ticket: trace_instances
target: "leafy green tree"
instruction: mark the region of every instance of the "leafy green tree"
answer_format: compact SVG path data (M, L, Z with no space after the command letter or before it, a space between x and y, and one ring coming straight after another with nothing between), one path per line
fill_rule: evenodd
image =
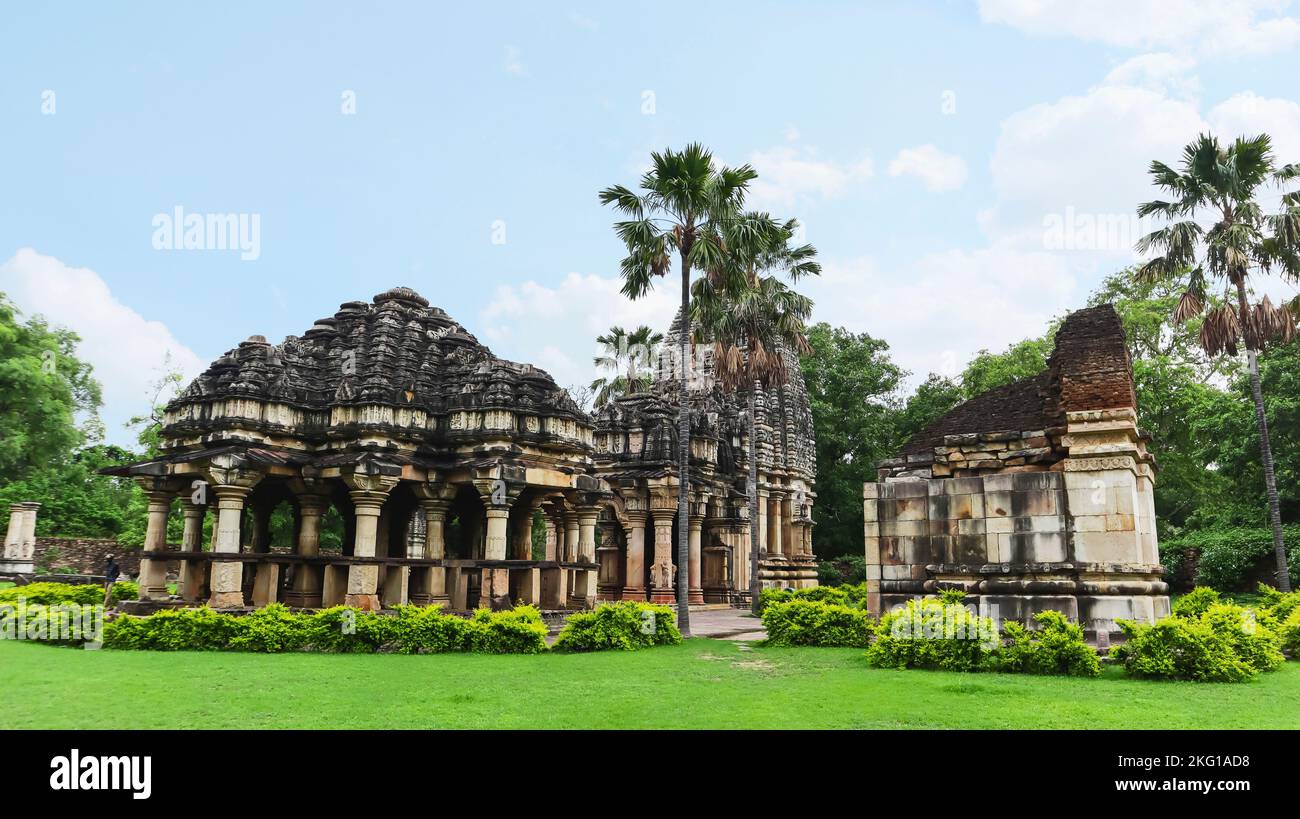
M664 335L642 324L630 333L620 326L612 326L607 333L597 337L597 342L605 349L602 355L594 357L593 362L597 367L608 371L612 375L599 377L591 383L590 388L594 394L594 407L599 409L616 397L647 391L653 378L651 367L655 359L658 346L662 343Z
M907 400L896 416L895 429L895 438L897 446L901 446L936 419L956 406L966 400L966 393L960 385L945 377L932 373L928 377Z
M0 293L0 483L18 480L34 470L64 461L75 448L87 442L87 429L97 429L96 414L101 402L100 388L93 378L90 365L76 358L77 335L67 330L50 326L39 316L21 322L18 309ZM78 426L78 415L88 416L88 427Z
M748 164L737 168L717 167L709 150L694 142L681 151L652 152L652 167L641 177L639 194L619 184L600 191L599 199L628 218L615 224L615 231L626 246L626 255L620 265L624 294L633 299L641 298L654 286L655 280L669 273L675 255L679 267L682 329L678 346L678 449L677 602L679 630L689 638L688 571L688 505L690 440L688 384L690 293L693 272L724 269L723 258L727 251L721 237L726 226L739 218L748 186L758 175Z
M1249 373L1239 372L1232 381L1228 391L1197 420L1207 442L1207 457L1215 466L1215 476L1233 490L1207 502L1217 514L1210 518L1216 526L1257 525L1257 516L1253 511L1266 502L1263 466L1255 420L1248 400L1252 394ZM1274 463L1280 516L1285 524L1300 521L1300 341L1266 349L1259 357L1259 378L1265 401L1266 421L1275 446L1276 458Z
M804 332L812 307L811 300L789 288L779 275L784 274L793 282L807 275L819 275L821 267L815 260L816 251L811 245L791 246L798 225L796 221L779 222L764 213L748 214L724 235L730 251L722 262L735 269L714 270L694 283L692 320L697 343L713 343L713 370L725 392L746 392L747 400L750 531L750 590L753 613L760 612L759 543L756 394L759 389L770 390L789 382L784 350L800 355L810 350Z
M1275 307L1267 298L1251 304L1249 283L1252 273L1278 272L1294 280L1300 278L1300 192L1284 193L1278 213L1266 214L1257 201L1262 187L1271 182L1283 185L1300 176L1300 165L1275 166L1269 136L1263 134L1222 146L1216 137L1204 134L1186 147L1178 170L1158 161L1151 162L1150 173L1155 185L1174 198L1140 204L1138 216L1157 216L1169 224L1146 235L1138 244L1139 252L1160 252L1138 270L1138 277L1148 281L1177 281L1186 288L1171 317L1175 323L1204 315L1198 338L1207 354L1235 356L1242 347L1246 352L1270 521L1273 529L1278 588L1289 592L1290 584L1270 437L1258 365L1258 354L1269 342L1289 342L1296 334L1296 318L1288 309ZM1209 302L1208 286L1223 285L1223 301L1216 305ZM1213 221L1207 229L1198 218Z
M1027 339L1011 345L1001 353L992 353L985 349L980 350L968 364L962 374L961 381L965 397L969 399L994 388L1037 375L1047 368L1046 361L1053 348L1055 331L1060 322L1055 322L1049 332L1040 338Z
M888 343L864 333L859 334L821 322L808 328L807 336L810 352L802 358L801 365L811 406L816 440L818 501L813 510L819 557L826 559L848 554L861 554L863 546L862 485L876 478L875 462L891 456L897 449L897 393L906 374L890 359Z

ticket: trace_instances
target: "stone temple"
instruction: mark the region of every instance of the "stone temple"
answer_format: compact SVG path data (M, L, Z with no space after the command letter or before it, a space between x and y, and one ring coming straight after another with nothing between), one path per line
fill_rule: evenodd
M497 358L454 320L411 289L394 288L367 302L352 302L277 346L255 335L218 359L166 407L159 458L105 471L136 480L148 494L149 516L140 573L141 600L166 601L168 565L178 567L180 600L226 608L264 605L273 601L309 608L348 604L368 609L407 603L441 603L454 610L527 603L553 609L585 607L600 599L673 600L677 494L675 381L658 382L654 392L618 398L592 418L542 370ZM689 506L689 594L692 602L739 602L749 583L747 424L735 398L723 395L707 376L691 394L692 455ZM816 585L810 525L815 481L811 415L797 365L790 384L758 395L760 578L768 587ZM178 551L166 544L167 521L177 501L184 528ZM273 520L291 521L292 536L273 544ZM540 511L546 532L544 547L533 539L534 516ZM206 515L212 515L212 541L202 542Z
M965 590L982 615L1028 622L1037 611L1055 609L1095 632L1114 633L1116 618L1150 622L1169 613L1169 602L1158 555L1153 492L1155 462L1137 425L1135 389L1121 318L1109 304L1070 313L1056 333L1054 351L1043 374L983 393L947 413L915 436L895 459L880 463L880 480L864 485L864 502L868 605L877 614L911 598L950 588Z

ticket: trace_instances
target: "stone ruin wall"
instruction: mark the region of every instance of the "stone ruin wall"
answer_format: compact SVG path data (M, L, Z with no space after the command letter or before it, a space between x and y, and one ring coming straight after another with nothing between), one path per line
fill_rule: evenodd
M898 458L880 463L880 481L864 485L865 548L869 605L876 614L946 587L965 590L982 615L1029 622L1038 611L1056 609L1092 631L1115 632L1117 618L1151 621L1168 613L1169 604L1156 544L1154 501L1154 461L1137 426L1135 393L1122 327L1111 306L1076 311L1062 324L1046 373L972 398L917 435Z

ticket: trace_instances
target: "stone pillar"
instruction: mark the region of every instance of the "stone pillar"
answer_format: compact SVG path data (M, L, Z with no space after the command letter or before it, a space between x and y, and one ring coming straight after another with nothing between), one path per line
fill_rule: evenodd
M10 515L2 556L6 560L19 560L19 552L22 542L23 526L26 506L23 502L10 505Z
M475 485L485 506L486 531L484 559L488 561L502 561L508 559L509 538L508 525L510 509L522 488L520 484L501 486L505 482L498 479L477 479ZM504 567L484 567L481 572L479 604L496 610L510 606L509 581L509 570Z
M450 500L438 497L421 499L421 504L426 520L426 539L424 557L431 560L445 560L445 528L447 513L450 507ZM450 603L446 582L446 568L442 566L429 567L425 575L426 579L420 588L412 591L413 599L422 605L439 604L446 606Z
M779 494L773 493L768 502L768 517L767 526L769 555L773 557L780 557L784 555L782 536L783 523L782 516L782 500Z
M701 544L704 515L693 512L689 517L688 540L688 601L692 604L704 604L701 577Z
M385 499L393 484L384 486L376 485L372 488L352 489L349 494L355 510L355 536L353 557L368 558L376 556L379 519ZM354 564L349 567L348 586L344 604L368 611L378 610L380 606L378 595L378 564Z
M175 494L171 491L149 489L144 492L148 501L147 524L143 548L144 552L163 552L167 551L166 532L170 506ZM143 557L140 562L138 582L140 600L163 600L169 597L166 579L166 558L155 558Z
M545 560L550 561L557 560L557 528L548 514L545 519L546 536L545 543Z
M24 508L22 531L22 542L19 557L23 560L29 561L33 560L36 542L36 532L37 514L41 504L37 502L27 502L23 504Z
M203 520L207 510L206 505L195 503L190 496L182 492L181 496L183 523L181 546L181 552L201 552ZM202 561L194 560L185 560L181 565L180 578L178 584L178 596L188 602L197 602L202 598L206 564Z
M796 536L796 525L794 521L794 504L792 496L787 495L781 500L782 532L782 539L783 553L788 557L793 558L797 555L799 550Z
M563 561L571 563L576 561L578 557L578 550L577 546L580 530L576 512L567 510L562 513L562 520L564 531L563 544L564 542ZM577 571L573 569L566 569L564 573L566 586L566 596L571 599L577 595L576 582Z
M217 498L217 520L214 529L214 554L239 554L241 546L241 521L245 501L251 490L251 486L231 485L216 485L211 488ZM245 606L242 588L243 572L242 563L237 561L213 561L209 583L211 591L209 605L213 608L233 608Z
M758 535L758 546L761 558L769 551L768 530L768 522L767 518L770 498L766 491L761 490L757 493Z
M657 509L652 512L654 532L654 554L651 572L651 601L658 603L675 603L674 587L675 572L672 560L673 544L672 530L676 509Z
M564 516L565 540L565 561L573 562L578 560L580 525L577 513L565 511Z
M299 522L296 551L299 556L312 557L319 555L320 527L325 508L324 499L317 495L301 494L297 496ZM303 563L296 566L285 600L288 605L305 608L320 608L322 603L323 568L315 563Z
M626 512L628 522L624 529L627 546L625 572L625 584L622 595L623 599L641 601L646 600L645 580L645 525L647 517L646 512Z
M597 506L583 506L578 509L578 530L577 556L578 562L595 563L597 559L595 533L599 510ZM597 569L577 570L575 580L575 596L586 601L587 605L594 605L597 594Z

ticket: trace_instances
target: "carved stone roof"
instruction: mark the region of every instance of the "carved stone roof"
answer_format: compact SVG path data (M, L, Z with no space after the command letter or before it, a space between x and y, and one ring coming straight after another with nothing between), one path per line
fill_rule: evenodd
M207 441L231 428L299 438L344 439L370 429L387 429L418 444L454 441L488 434L503 435L497 422L510 424L505 436L544 443L557 441L589 451L591 421L544 370L500 359L443 311L410 288L397 287L376 295L371 302L347 302L335 314L319 319L304 333L275 346L255 335L218 358L168 405L163 438Z

